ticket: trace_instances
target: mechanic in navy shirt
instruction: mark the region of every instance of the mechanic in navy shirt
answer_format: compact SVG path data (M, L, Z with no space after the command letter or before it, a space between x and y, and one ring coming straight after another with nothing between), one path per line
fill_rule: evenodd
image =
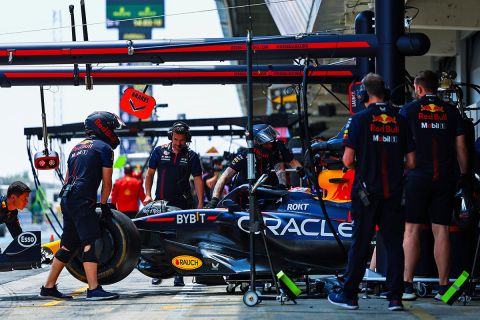
M284 189L287 182L285 168L285 162L293 161L293 155L283 145L283 149L276 141L278 134L271 125L261 124L253 125L255 164L255 176L257 180L263 174L269 174L273 168L277 176L278 182L270 180L270 183L277 183ZM228 183L236 176L234 188L248 182L247 157L248 150L244 149L237 154L228 167L222 174L218 180L213 191L212 198L206 207L211 208L215 208L219 201L221 195L226 184Z
M153 150L149 163L149 168L146 174L145 182L146 194L144 204L152 202L151 191L156 170L158 172L155 196L155 200L167 200L169 205L184 209L190 209L194 207L194 201L191 193L190 180L190 176L193 176L195 189L197 198L197 208L203 208L204 191L202 177L202 171L198 154L188 148L187 143L191 142L191 136L188 125L183 122L176 122L169 131L168 136L171 143L157 147Z
M85 119L85 130L88 137L75 146L68 157L65 184L60 194L64 225L60 248L55 255L49 275L45 284L41 289L40 296L46 298L61 299L66 300L72 297L59 292L56 285L59 276L64 267L75 255L77 251L81 254L88 285L86 300L107 300L119 298L117 294L105 291L98 283L97 274L98 261L95 252L95 241L101 237L99 217L95 212L97 195L97 191L102 181L101 196L100 201L102 216L108 216L112 214L107 203L112 187L112 179L113 151L119 144L119 139L113 130L121 128L124 124L116 115L109 112L94 112Z
M425 71L418 74L414 81L415 93L418 99L404 106L400 111L401 115L405 117L412 132L417 146L416 157L416 167L408 171L405 190L406 222L404 242L405 258L405 299L416 299L412 284L415 268L420 252L419 238L422 224L431 224L435 241L434 254L439 274L440 289L436 299L440 298L448 287L450 251L449 228L452 216L455 187L457 178L455 174L457 160L462 174L466 174L468 169L467 151L461 115L455 107L443 101L436 96L439 80L433 71Z
M152 201L151 191L153 183L153 179L156 171L158 172L155 196L155 200L166 200L169 205L177 207L181 209L192 209L194 205L190 184L190 176L194 177L194 185L197 198L197 208L203 208L204 200L204 187L202 177L202 171L198 154L189 148L187 143L191 142L191 134L188 125L180 121L173 124L168 133L168 137L171 143L157 147L153 151L149 163L149 168L146 174L145 182L146 196L143 202L145 206ZM184 286L183 277L176 275L174 281L174 286ZM156 285L160 283L160 279L152 278L152 284Z
M383 102L387 93L383 78L377 74L369 73L362 81L366 94L363 100L367 102L368 108L350 118L344 132L344 143L345 149L343 157L344 165L348 168L356 170L351 195L351 214L353 222L352 242L349 252L347 269L342 293L331 293L328 298L331 303L349 309L358 309L358 289L364 275L369 255L371 241L377 224L385 243L387 258L387 281L389 305L389 310L402 310L403 276L404 257L402 245L404 229L404 216L400 209L402 186L405 165L413 168L415 161L414 144L409 133L407 123L389 103ZM406 154L407 164L403 163Z
M15 181L8 187L6 196L0 196L0 224L5 223L12 237L14 238L21 234L22 230L18 217L18 209L23 210L28 203L29 193L30 195L31 189L27 185L20 181Z

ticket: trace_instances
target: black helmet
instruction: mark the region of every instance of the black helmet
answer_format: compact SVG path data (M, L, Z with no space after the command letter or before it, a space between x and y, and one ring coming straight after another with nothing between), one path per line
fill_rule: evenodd
M270 142L274 142L279 134L278 133L272 126L265 124L258 124L253 126L253 133L254 143L257 145L262 145Z
M119 139L113 130L119 129L125 126L125 123L116 115L112 113L104 111L96 111L89 115L84 122L86 134L90 136L94 136L107 143L114 149L120 144Z
M468 191L472 188L461 187L457 189L454 200L454 211L453 220L455 224L462 228L467 229L476 227L479 220L479 200L472 191Z

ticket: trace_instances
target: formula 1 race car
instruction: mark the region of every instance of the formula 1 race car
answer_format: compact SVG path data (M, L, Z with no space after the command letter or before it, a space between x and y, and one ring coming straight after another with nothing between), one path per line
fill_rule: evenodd
M99 281L103 284L115 283L127 276L135 267L145 275L156 278L169 278L176 274L191 276L217 275L224 276L231 281L247 280L250 273L249 238L248 185L242 185L232 191L221 201L216 209L200 209L182 210L169 206L163 201L154 202L144 207L133 221L116 210L111 218L102 220L103 238L98 241L96 247L99 260ZM297 188L289 190L277 190L267 186L259 186L256 190L258 211L263 218L265 241L275 270L282 270L292 276L340 272L346 265L346 256L335 240L322 212L319 199L306 188ZM323 192L323 197L333 226L346 248L350 242L352 227L349 217L349 197L353 175L350 171L336 170L325 170L318 176ZM259 278L272 278L262 237L258 235L256 239L256 267ZM75 258L67 267L74 277L82 281L86 281L80 258Z

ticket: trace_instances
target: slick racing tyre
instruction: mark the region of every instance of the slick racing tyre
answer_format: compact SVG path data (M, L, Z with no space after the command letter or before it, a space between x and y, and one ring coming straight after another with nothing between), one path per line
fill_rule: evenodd
M174 269L166 263L159 265L153 264L158 261L158 258L154 259L157 261L153 262L146 256L142 256L138 262L137 269L143 274L151 278L164 279L172 278L176 274Z
M112 210L112 216L100 219L100 225L102 238L97 240L95 244L95 249L98 262L98 282L103 285L119 282L130 274L137 264L140 255L141 245L140 237L137 229L133 222L124 214L116 210ZM77 279L83 282L87 282L80 254L73 258L67 266L68 271ZM97 209L97 215L101 213L100 209Z

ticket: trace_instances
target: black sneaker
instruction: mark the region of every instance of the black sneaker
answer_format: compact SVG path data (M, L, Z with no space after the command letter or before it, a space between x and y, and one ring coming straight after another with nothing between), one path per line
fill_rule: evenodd
M153 285L160 285L162 283L162 279L158 278L152 278L151 283Z
M441 301L443 296L449 288L451 286L447 285L439 285L438 290L434 298L436 300Z
M183 278L183 276L175 276L174 281L174 286L177 287L181 287L185 286Z
M96 288L91 290L87 288L87 295L86 300L96 301L103 300L111 300L119 298L118 294L105 291L99 284Z
M50 288L46 288L42 285L41 290L39 296L39 297L44 298L59 300L68 300L73 299L73 297L69 295L64 294L59 291L58 290L56 285L53 286L55 287Z
M402 296L402 300L407 301L409 301L416 300L417 296L416 297L416 292L413 286L413 283L409 282L404 282L404 292Z
M391 311L402 311L404 308L401 300L399 299L394 299L390 300L388 308Z

